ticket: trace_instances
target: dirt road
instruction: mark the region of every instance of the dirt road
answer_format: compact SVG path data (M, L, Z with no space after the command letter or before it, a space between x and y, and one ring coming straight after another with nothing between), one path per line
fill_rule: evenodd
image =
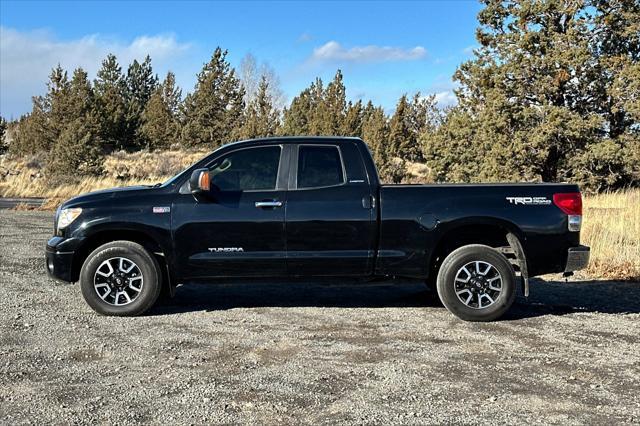
M0 209L12 209L20 205L23 205L33 207L38 207L42 205L45 199L39 198L8 198L0 196Z
M452 423L603 424L640 422L640 284L611 282L570 283L535 281L530 300L520 299L507 319L489 324L464 323L454 318L417 284L363 286L279 283L181 287L173 301L140 318L112 318L96 316L84 303L77 286L56 283L44 275L43 246L52 229L51 213L0 211L0 424L96 423L123 424L150 422L156 424L248 423L259 424L401 424Z

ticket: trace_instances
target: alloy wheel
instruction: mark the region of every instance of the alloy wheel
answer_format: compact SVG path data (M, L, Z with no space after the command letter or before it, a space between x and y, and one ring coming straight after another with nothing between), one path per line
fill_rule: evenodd
M468 307L475 309L484 309L496 303L502 291L502 276L495 266L485 261L472 261L461 267L457 272L454 281L456 295L461 302Z
M138 265L130 259L123 257L114 257L103 261L97 269L94 275L94 288L100 299L109 304L115 306L123 306L132 303L141 293L144 283L144 277Z

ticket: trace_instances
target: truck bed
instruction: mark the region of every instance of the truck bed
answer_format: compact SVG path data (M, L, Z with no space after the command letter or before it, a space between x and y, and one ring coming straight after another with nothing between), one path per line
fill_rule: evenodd
M579 244L579 232L568 232L567 215L553 204L553 194L579 192L578 186L573 184L523 183L498 183L490 184L381 185L379 189L380 209L380 229L376 273L415 276L425 276L439 247L454 233L460 238L474 234L483 228L483 232L493 230L502 237L508 232L514 233L520 240L526 255L531 275L562 271L568 248Z

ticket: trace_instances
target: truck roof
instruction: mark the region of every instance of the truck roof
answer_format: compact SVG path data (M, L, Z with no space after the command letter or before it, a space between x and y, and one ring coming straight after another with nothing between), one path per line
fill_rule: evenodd
M357 137L335 136L280 136L276 137L268 137L249 139L225 144L222 146L229 146L239 144L258 142L269 142L276 141L287 144L287 143L314 142L330 142L334 143L339 142L362 142L362 139Z

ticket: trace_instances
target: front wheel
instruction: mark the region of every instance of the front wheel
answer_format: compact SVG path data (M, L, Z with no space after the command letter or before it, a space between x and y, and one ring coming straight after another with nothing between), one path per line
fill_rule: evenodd
M91 308L100 314L115 316L133 316L141 314L154 305L160 294L162 285L161 280L162 275L157 261L145 248L136 243L128 241L115 241L99 247L88 256L83 265L80 274L80 284L82 295Z
M448 310L461 319L468 321L492 321L502 316L511 306L515 299L515 274L512 266L504 256L489 246L481 245L468 245L456 249L446 257L439 271L437 279L437 286L439 298Z

